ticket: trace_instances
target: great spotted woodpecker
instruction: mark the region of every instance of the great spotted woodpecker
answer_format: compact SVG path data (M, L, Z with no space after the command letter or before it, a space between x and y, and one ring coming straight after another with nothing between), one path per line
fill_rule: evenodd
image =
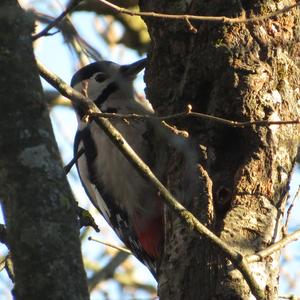
M155 277L156 271L156 264L161 252L163 236L163 220L162 205L155 190L143 179L94 121L87 123L82 121L83 113L75 107L78 121L78 128L74 143L74 156L83 149L83 154L77 159L77 167L81 181L87 194L94 205L100 212L119 237L138 259L147 266ZM133 81L136 76L146 65L146 58L134 63L122 66L109 61L101 61L90 64L77 71L71 81L71 86L77 90L85 94L104 112L126 114L130 113L147 114L154 114L153 108L148 101L137 97L133 85ZM145 133L149 130L146 120L134 121L119 119L111 119L111 123L115 126L144 162L149 163L151 153Z

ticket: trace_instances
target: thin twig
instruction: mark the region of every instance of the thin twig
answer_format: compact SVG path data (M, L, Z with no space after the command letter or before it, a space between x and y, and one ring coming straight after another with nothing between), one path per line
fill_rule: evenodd
M80 149L78 152L72 159L64 168L65 174L67 175L73 166L77 161L83 154L85 151L84 149Z
M94 219L91 214L87 210L82 208L78 206L77 209L77 215L79 219L80 227L86 226L85 227L89 226L93 228L96 232L100 232L100 230Z
M9 253L6 257L5 262L5 269L9 278L10 278L13 283L15 282L15 276L13 268L12 260L10 256L10 255Z
M90 241L94 241L107 246L123 252L130 254L132 254L132 252L128 249L124 247L122 247L106 242L101 241L90 236L89 238L88 236L88 240Z
M262 260L273 253L277 251L278 251L286 246L290 243L299 239L300 237L300 229L297 230L291 234L285 237L279 241L273 244L265 249L260 251L253 255L249 255L245 257L245 260L248 262L246 263L258 262Z
M264 292L257 283L242 254L222 240L212 232L204 225L175 198L168 190L157 178L150 169L140 158L134 151L122 136L111 124L107 119L98 117L94 121L106 134L122 153L141 176L159 192L162 200L189 228L207 239L222 251L231 261L236 268L242 273L244 278L248 284L253 295L258 299L264 299ZM73 104L78 107L88 115L101 112L95 103L70 87L56 75L51 72L43 65L39 62L37 62L38 69L42 77L66 97L72 100Z
M300 300L300 297L294 296L296 295L286 295L288 296L283 295L278 297L280 298L278 299L283 299L296 300Z
M75 28L69 15L66 15L66 22L60 22L55 25L62 34L68 45L70 44L74 50L79 59L81 65L84 66L90 62L84 57L87 56L92 57L95 61L102 60L101 56L96 49L89 44L86 40L81 37ZM56 19L44 13L39 12L32 8L32 10L36 18L39 22L48 24L53 22Z
M299 185L296 193L287 211L287 215L286 220L284 227L284 235L286 235L288 230L288 224L289 222L292 209L297 198L298 199L300 196L300 185Z
M125 119L138 119L136 120L145 119L149 119L161 121L172 120L176 119L189 118L193 118L204 119L212 121L236 128L243 128L251 126L263 127L273 125L283 125L296 124L300 124L300 119L283 121L271 121L267 120L249 121L242 122L234 121L206 114L195 112L190 111L170 115L164 116L143 115L135 114L127 114L105 113L91 113L90 115L94 117L102 117L110 119L116 118ZM188 108L191 108L190 104Z
M184 138L188 138L189 137L189 133L185 130L180 130L176 128L176 127L169 124L164 121L161 121L161 124L164 126L174 134L178 136L180 136Z
M138 16L151 18L176 19L188 21L193 20L211 22L234 23L247 23L259 21L266 19L271 18L289 11L296 7L300 4L300 1L298 1L294 4L290 6L284 7L284 8L271 13L265 15L252 17L247 19L244 15L240 17L236 18L231 18L224 16L203 16L184 14L177 15L175 14L168 14L152 12L136 12L116 5L108 1L104 0L99 0L97 1L109 7L115 11L119 13L127 14L133 16Z
M190 31L195 34L195 33L199 32L198 31L192 24L188 18L185 18L185 20L187 24L189 31Z
M52 35L48 33L52 28L56 26L63 20L65 16L71 12L82 0L73 0L75 1L71 1L69 6L56 18L43 29L43 30L36 34L32 36L32 40L34 41L43 36Z

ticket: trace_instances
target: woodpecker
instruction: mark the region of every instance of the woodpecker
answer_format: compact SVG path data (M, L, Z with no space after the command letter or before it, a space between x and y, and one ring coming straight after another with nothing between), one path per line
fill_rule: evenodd
M74 142L74 156L83 151L83 155L79 157L76 163L78 172L83 186L92 203L96 207L123 242L141 262L145 264L155 277L156 273L157 263L161 253L163 238L163 209L156 190L147 183L132 166L94 121L87 123L82 120L83 114L79 107L74 107L78 122L78 127ZM131 113L142 114L154 114L153 108L148 101L137 96L133 86L133 81L138 73L146 66L146 58L128 65L121 65L108 61L102 61L89 64L75 73L71 81L71 86L78 91L89 97L98 107L103 112L125 114ZM133 121L115 118L110 121L119 131L134 150L146 164L150 162L151 152L146 136L150 125L145 120Z

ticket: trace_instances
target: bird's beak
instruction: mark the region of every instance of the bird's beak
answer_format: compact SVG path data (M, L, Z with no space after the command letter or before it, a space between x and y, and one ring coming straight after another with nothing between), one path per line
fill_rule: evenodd
M133 80L139 72L143 70L146 66L147 62L147 58L145 58L130 64L121 66L120 70L123 76L129 79L131 79Z

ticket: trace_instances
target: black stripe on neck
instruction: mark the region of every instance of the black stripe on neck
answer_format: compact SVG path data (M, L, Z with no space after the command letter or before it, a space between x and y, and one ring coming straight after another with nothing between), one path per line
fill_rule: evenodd
M95 102L95 103L100 109L101 104L103 104L108 98L111 94L118 90L118 88L119 88L115 82L111 82L103 91L98 97Z
M95 101L94 103L96 104L99 109L101 105L102 104L108 99L108 98L111 94L118 90L119 87L117 86L115 82L111 82L103 91L100 95ZM82 118L85 114L80 105L78 106L74 105L76 111L79 116L80 120Z

